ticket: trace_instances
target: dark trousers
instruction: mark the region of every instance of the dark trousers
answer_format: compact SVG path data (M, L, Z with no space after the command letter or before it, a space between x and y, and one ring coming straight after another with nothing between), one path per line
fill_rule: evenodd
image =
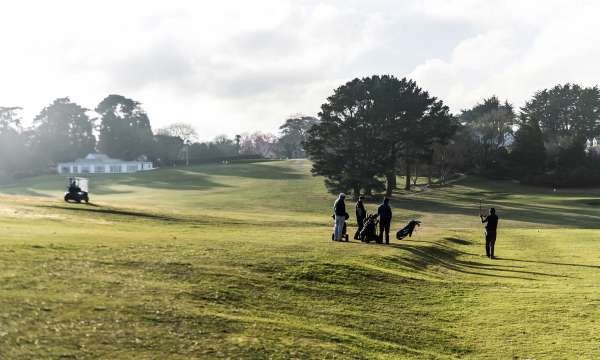
M379 226L379 243L383 243L384 231L385 233L385 240L386 244L389 244L389 242L390 222L388 222L380 221Z
M364 224L364 222L365 218L357 218L357 222L358 228L354 236L354 239L359 239L359 235L363 228Z
M494 257L494 249L496 238L496 232L486 231L486 256L491 258Z

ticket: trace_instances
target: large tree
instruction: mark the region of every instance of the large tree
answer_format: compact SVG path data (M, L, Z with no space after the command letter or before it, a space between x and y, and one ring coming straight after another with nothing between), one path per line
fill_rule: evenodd
M138 102L120 95L109 95L99 104L95 110L101 117L101 122L99 132L99 150L112 157L119 158L125 160L134 160L144 155L150 155L152 151L153 136L149 119L146 113Z
M447 107L417 86L414 81L406 79L398 79L392 76L373 76L368 78L356 79L338 88L323 106L320 115L320 123L312 127L305 145L306 152L313 161L313 173L326 176L326 184L331 191L344 190L352 190L356 196L361 189L368 193L373 189L383 189L382 177L386 178L387 190L389 194L395 185L396 171L400 158L405 162L408 176L413 164L420 159L422 154L429 152L434 143L450 136L453 131L452 120Z
M57 99L51 104L43 109L35 118L33 123L35 130L35 149L38 154L46 159L49 163L54 164L61 161L70 161L84 156L94 151L96 143L96 139L93 133L94 121L87 114L88 110L73 102L68 97Z
M374 101L363 79L355 79L337 88L322 106L319 114L320 122L309 130L307 139L304 144L304 149L313 162L312 172L316 175L324 175L327 188L332 192L342 191L351 192L357 197L362 190L368 194L371 190L378 190L383 189L383 184L377 176L383 175L385 167L382 154L390 151L381 145L379 125L373 120L373 109Z

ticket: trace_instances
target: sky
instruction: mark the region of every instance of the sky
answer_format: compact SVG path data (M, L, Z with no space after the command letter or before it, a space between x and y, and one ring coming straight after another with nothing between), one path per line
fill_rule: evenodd
M147 112L155 129L177 122L186 122L195 126L201 140L208 140L222 134L230 136L257 131L277 132L280 124L292 114L316 115L333 90L356 77L387 74L414 79L422 87L445 102L456 113L494 94L519 107L537 91L560 83L573 82L588 86L595 86L600 80L600 27L596 26L600 13L600 1L590 0L334 0L330 1L292 0L187 1L79 0L21 0L0 2L0 44L0 106L21 106L26 124L56 98L65 96L91 110L108 94L120 94L139 101Z

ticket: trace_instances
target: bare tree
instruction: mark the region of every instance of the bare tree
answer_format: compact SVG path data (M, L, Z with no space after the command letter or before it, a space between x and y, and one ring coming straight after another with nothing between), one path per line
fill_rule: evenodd
M194 127L190 124L179 122L167 126L157 130L157 135L166 135L178 137L182 139L184 143L189 144L198 141L198 135Z

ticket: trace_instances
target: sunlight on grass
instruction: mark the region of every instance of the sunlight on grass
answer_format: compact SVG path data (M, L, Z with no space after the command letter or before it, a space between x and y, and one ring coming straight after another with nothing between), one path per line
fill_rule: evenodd
M600 269L600 247L597 240L600 213L595 193L553 193L508 182L487 182L471 178L450 186L416 194L394 195L394 230L413 217L423 220L423 227L411 238L388 246L330 242L332 196L326 194L321 178L312 178L307 160L248 164L199 166L183 169L167 169L143 174L91 176L91 206L62 203L65 180L60 176L47 176L0 187L0 227L3 235L0 250L0 358L381 358L595 358L600 352L597 345L600 296L596 292ZM483 256L482 229L478 216L480 203L497 208L501 219L497 251L500 258L492 262ZM377 204L370 202L367 209L374 211Z

